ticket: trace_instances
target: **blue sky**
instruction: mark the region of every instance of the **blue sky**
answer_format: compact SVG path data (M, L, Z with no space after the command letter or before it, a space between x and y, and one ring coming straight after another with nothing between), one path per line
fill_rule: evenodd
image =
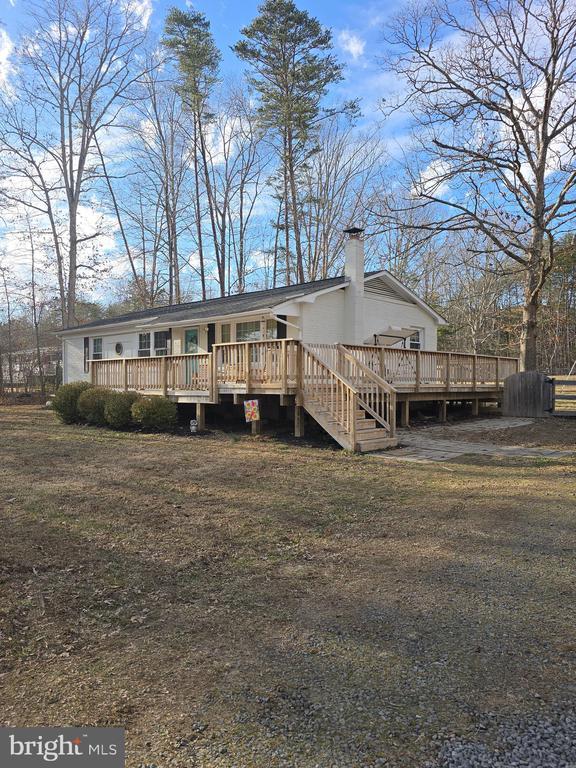
M361 97L363 111L368 116L376 115L378 100L393 88L393 79L383 71L378 59L383 49L382 30L387 18L396 11L401 4L401 0L369 0L365 2L335 2L331 0L300 0L297 4L317 18L332 30L335 52L345 67L344 80L338 89L343 98ZM239 39L241 28L249 23L257 13L258 0L197 0L193 3L182 0L133 0L143 6L151 5L150 29L153 35L161 34L164 19L169 8L174 5L181 8L192 7L204 13L210 21L216 42L223 54L222 73L232 75L238 72L239 63L229 48ZM15 40L26 22L26 6L30 0L0 0L0 19L10 40ZM0 68L9 43L3 34L0 44ZM40 2L51 0L36 0Z
M394 91L396 84L394 77L383 70L379 61L384 49L383 33L386 21L405 0L366 0L362 2L334 2L330 0L296 0L299 7L306 10L332 30L335 54L344 66L344 79L330 94L337 102L359 97L364 120L359 125L380 123L382 137L386 138L389 152L394 155L394 147L402 147L407 135L406 115L384 122L379 106L381 99ZM119 3L132 3L142 12L147 21L151 37L155 41L161 36L166 15L170 7L193 8L204 13L210 22L215 40L223 56L221 73L224 78L238 76L242 65L232 52L231 47L240 37L240 30L257 16L259 0L196 0L192 3L185 0L115 0ZM0 89L4 86L10 67L10 54L12 47L22 32L30 27L26 10L32 0L0 0ZM24 264L23 270L27 270L25 249L0 228L0 257L4 251L13 264ZM87 230L92 231L103 226L96 221L104 209L97 205L93 211L84 208L83 215ZM96 241L105 253L114 254L122 250L112 236ZM108 214L106 222L111 233L114 229L115 223ZM38 4L52 0L33 0ZM124 268L123 257L117 263Z

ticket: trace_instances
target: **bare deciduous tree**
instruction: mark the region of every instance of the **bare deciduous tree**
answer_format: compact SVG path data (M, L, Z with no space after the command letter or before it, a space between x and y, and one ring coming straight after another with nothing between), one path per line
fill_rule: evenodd
M521 354L523 368L534 369L537 364L537 315L541 292L555 261L557 241L576 218L576 6L563 0L470 0L456 7L440 1L427 6L413 5L396 18L389 38L398 48L389 62L408 85L402 106L410 109L419 131L419 157L425 163L411 169L411 191L423 207L442 205L446 215L419 225L429 230L478 231L490 242L493 253L518 263L524 272L524 287Z
M5 181L0 191L6 201L15 205L24 205L47 216L57 265L63 323L75 325L78 278L85 264L81 261L82 244L99 236L100 232L82 232L78 211L99 175L95 138L116 124L133 85L143 73L139 52L146 34L136 5L108 0L56 0L52 3L37 3L31 10L32 31L21 40L16 52L15 80L12 89L3 95L1 106L0 151L3 157ZM58 224L59 214L65 219L65 232Z
M376 128L363 132L356 131L349 119L340 115L335 115L324 121L319 130L317 148L300 173L299 193L303 234L303 259L306 280L314 280L328 277L340 267L344 240L343 229L351 223L364 218L364 210L373 194L373 190L384 156L384 147Z

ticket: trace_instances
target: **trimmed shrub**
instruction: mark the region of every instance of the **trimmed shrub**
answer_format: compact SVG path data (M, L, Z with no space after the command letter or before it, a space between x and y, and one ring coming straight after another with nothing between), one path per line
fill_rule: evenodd
M93 387L89 382L80 381L70 383L61 385L56 392L52 401L52 408L63 422L69 424L79 422L78 402L80 395Z
M132 419L132 415L131 410L132 406L139 397L138 393L129 391L127 392L117 392L113 391L108 393L105 399L104 412L104 417L107 424L114 429L124 429L131 425Z
M131 410L134 421L140 424L146 429L161 430L169 430L175 426L177 419L177 408L175 403L163 397L142 397L133 404Z
M110 394L110 390L99 387L93 387L81 393L78 399L78 412L80 419L94 425L105 426L106 422L104 412L106 399Z

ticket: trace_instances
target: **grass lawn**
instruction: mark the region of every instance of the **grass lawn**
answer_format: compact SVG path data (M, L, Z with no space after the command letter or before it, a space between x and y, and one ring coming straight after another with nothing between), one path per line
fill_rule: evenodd
M482 715L528 713L574 699L576 658L574 553L576 549L576 466L573 460L468 458L443 464L408 464L263 438L221 436L182 437L114 432L59 424L53 414L34 407L0 408L0 585L0 716L3 725L119 725L127 728L128 765L228 768L418 766L434 754L439 740L451 734L474 735Z

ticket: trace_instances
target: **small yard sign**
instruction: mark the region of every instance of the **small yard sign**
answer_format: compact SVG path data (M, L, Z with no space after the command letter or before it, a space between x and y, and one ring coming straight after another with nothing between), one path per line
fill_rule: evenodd
M244 401L245 420L247 422L260 421L259 401L257 399Z

